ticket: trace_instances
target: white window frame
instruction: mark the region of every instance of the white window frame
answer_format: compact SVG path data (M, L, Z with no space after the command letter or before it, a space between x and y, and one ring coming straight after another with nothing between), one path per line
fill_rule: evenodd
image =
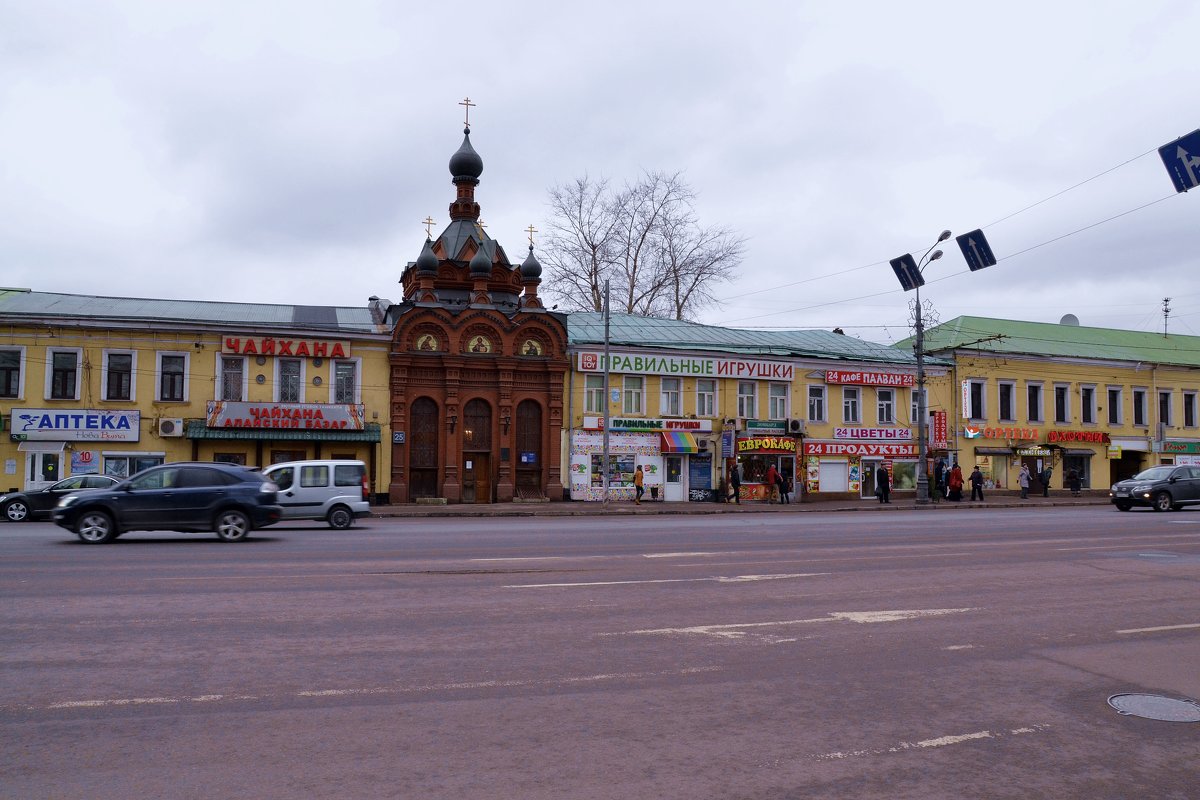
M623 377L622 408L622 413L628 415L644 415L644 397L646 380L644 376L638 375L627 375Z
M1072 412L1071 383L1056 382L1053 384L1054 396L1053 404L1055 411L1055 417L1054 424L1066 425L1072 423ZM1062 409L1062 415L1060 419L1058 399L1059 401L1060 391L1063 397Z
M718 392L718 382L714 379L697 379L695 392L696 396L696 416L701 417L716 417L719 411L717 402ZM707 391L701 388L703 384L709 387Z
M355 371L355 376L353 397L349 404L362 404L363 365L361 357L327 359L328 366L329 403L334 404L340 403L345 405L346 401L337 400L337 364L353 363Z
M1146 387L1132 387L1132 423L1134 427L1148 427L1150 423L1148 412L1148 391Z
M842 416L844 424L861 424L861 393L858 387L843 387L842 392L843 398L843 412Z
M789 419L790 403L790 385L785 383L768 383L768 419L775 420L785 420Z
M1109 425L1115 425L1119 426L1124 424L1124 411L1123 406L1124 386L1106 386L1106 402L1108 405L1108 412L1106 416ZM1114 415L1113 393L1116 392L1115 413L1115 417Z
M105 402L135 402L137 397L137 368L138 354L137 350L121 349L103 349L102 354L102 364L100 397ZM109 399L109 372L110 358L114 355L131 355L130 392L130 397L126 399Z
M242 373L241 400L244 401L248 400L248 385L249 361L248 357L223 354L218 354L216 360L216 370L214 399L218 401L226 400L224 393L224 362L229 361L241 360L242 366Z
M82 371L82 348L60 347L47 347L46 352L45 399L61 402L74 400L78 401L81 395L83 378ZM75 366L74 397L56 398L52 397L54 365L54 357L56 353L75 354Z
M277 403L285 402L294 403L306 403L307 359L288 357L275 357L274 362L274 372L273 401ZM297 399L284 401L281 397L282 384L281 371L284 362L298 362L300 367L298 380L299 384L299 395Z
M896 424L896 417L895 413L896 403L896 389L884 388L881 387L876 389L877 423L881 425L892 425Z
M155 383L154 394L156 402L189 403L190 393L190 363L191 353L187 351L156 351L155 376ZM165 399L162 395L162 379L163 371L162 366L165 357L183 357L183 396L181 400Z
M1195 428L1200 426L1200 422L1197 418L1198 407L1197 406L1197 392L1184 390L1182 394L1182 407L1183 415L1182 419L1183 427L1188 428Z
M822 423L826 421L827 407L827 387L823 385L810 385L807 389L807 409L809 422ZM814 402L819 406L814 408Z
M1159 389L1157 398L1156 409L1159 417L1158 422L1162 423L1165 427L1173 427L1173 421L1174 417L1173 410L1174 405L1173 400L1175 391L1172 389ZM1166 396L1166 413L1164 419L1163 410L1163 397Z
M987 383L986 379L968 379L968 399L972 407L968 411L968 418L973 421L985 421L988 419L987 396ZM979 401L979 409L974 408L976 395L978 395Z
M664 417L677 417L682 416L682 379L675 377L660 377L660 415Z
M1017 417L1016 402L1016 385L1015 381L1009 380L999 380L997 383L997 421L1002 422L1015 422ZM1003 398L1007 393L1009 410L1008 417L1004 416L1004 405Z
M1097 387L1093 384L1082 384L1080 387L1080 423L1086 425L1094 425L1098 424L1097 412Z
M746 419L756 418L757 410L757 382L751 381L739 381L737 386L738 396L737 403L738 413L738 417Z
M1035 423L1042 424L1045 420L1044 408L1045 404L1045 394L1043 381L1027 381L1025 390L1027 410L1026 408L1026 418L1029 423ZM1029 399L1030 391L1036 389L1038 397L1036 410Z
M584 407L585 413L604 414L606 410L606 406L603 374L584 374Z
M7 346L0 347L0 350L7 352L16 352L18 355L18 363L17 390L16 395L7 397L0 398L4 400L23 400L25 396L25 380L27 372L26 365L26 347L23 345Z

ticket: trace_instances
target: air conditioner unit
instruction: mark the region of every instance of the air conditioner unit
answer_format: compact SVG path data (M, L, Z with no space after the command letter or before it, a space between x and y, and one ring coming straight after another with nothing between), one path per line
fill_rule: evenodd
M157 427L158 435L165 438L180 437L184 436L184 426L182 418L163 418L158 420Z
M805 425L805 420L797 419L791 419L788 423L788 430L791 434L798 435L804 434L806 430Z

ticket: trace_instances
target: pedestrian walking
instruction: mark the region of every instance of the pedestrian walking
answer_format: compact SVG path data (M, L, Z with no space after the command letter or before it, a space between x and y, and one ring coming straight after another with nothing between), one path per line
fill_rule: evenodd
M1052 475L1052 467L1047 466L1040 475L1040 479L1042 483L1043 493L1043 497L1048 497L1050 480Z
M635 504L639 504L644 493L644 476L642 468L639 464L635 469L634 476L635 498Z
M1031 481L1031 473L1027 465L1022 464L1018 477L1018 481L1020 488L1020 499L1027 499Z
M935 500L941 498L946 497L946 463L944 459L939 458L936 463L934 470L934 492Z
M1073 468L1068 472L1067 479L1067 483L1073 497L1079 497L1081 493L1082 483L1079 471Z
M948 499L957 502L961 501L962 493L964 482L962 471L958 463L954 462L950 472L947 484L948 488Z
M791 480L780 471L778 471L777 480L782 504L790 504Z
M969 478L971 485L971 501L979 500L980 502L984 501L983 489L984 483L984 477L978 465L976 465Z
M774 464L770 464L765 476L765 482L767 494L768 503L781 502L778 496L779 492L778 482L779 478L779 474Z
M740 494L741 478L738 467L735 463L729 470L729 485L731 489L731 496L736 504L740 504Z
M890 503L890 476L887 470L881 466L876 471L876 492L879 498L881 504Z

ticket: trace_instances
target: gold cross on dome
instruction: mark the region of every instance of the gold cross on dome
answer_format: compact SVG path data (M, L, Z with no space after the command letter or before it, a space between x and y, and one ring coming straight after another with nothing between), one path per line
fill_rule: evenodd
M425 226L427 238L431 238L431 227L436 223L431 216L427 216L427 218L422 221Z
M539 231L531 224L528 228L525 229L528 234L529 234L528 239L531 246L534 244L533 234Z
M486 224L481 217L476 223L477 231L480 237L481 241L485 239L485 234Z
M464 124L469 128L469 111L470 107L474 107L478 104L471 103L469 97L463 98L465 99L457 104L465 106L465 115Z

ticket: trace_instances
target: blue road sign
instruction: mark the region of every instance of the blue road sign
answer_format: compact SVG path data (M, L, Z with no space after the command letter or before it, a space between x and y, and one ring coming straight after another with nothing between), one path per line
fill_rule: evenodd
M1187 135L1159 148L1159 154L1175 186L1177 192L1183 192L1200 185L1200 128Z
M956 237L957 242L971 271L976 271L996 264L997 262L987 241L982 231L978 229Z
M904 291L909 291L926 284L911 253L889 261Z

